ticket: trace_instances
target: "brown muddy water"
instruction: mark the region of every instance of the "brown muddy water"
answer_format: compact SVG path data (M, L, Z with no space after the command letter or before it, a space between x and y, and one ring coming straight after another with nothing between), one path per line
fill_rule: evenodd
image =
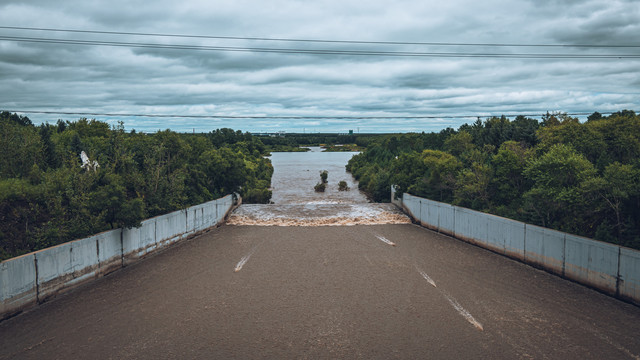
M345 169L346 162L358 152L322 152L320 147L312 147L310 152L302 153L274 152L270 158L274 168L272 180L272 204L243 204L233 212L226 223L232 225L295 226L317 226L371 224L393 224L410 223L409 219L392 204L371 203L363 193L359 191L355 179ZM324 169L328 171L328 182L325 192L315 192L314 186L321 181L320 174ZM339 181L347 181L350 191L338 191Z

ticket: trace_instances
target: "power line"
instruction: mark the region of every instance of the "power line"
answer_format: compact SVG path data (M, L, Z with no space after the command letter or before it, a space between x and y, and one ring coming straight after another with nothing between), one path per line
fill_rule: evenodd
M88 116L121 117L138 117L161 118L182 118L205 119L269 119L292 120L364 120L387 119L450 119L499 117L514 118L519 116L530 117L539 117L546 114L512 114L490 115L431 115L417 116L413 115L409 116L402 115L394 116L343 116L339 115L335 116L272 116L250 115L228 115L222 114L200 115L174 114L155 114L133 113L110 113L88 112L72 112L56 111L34 110L4 110L12 113L33 114L67 115ZM562 113L563 115L574 116L587 116L593 113ZM603 112L602 115L607 115L612 113Z
M218 51L239 52L279 53L296 54L325 55L368 56L413 57L447 57L470 58L509 58L532 59L629 59L640 58L640 54L555 54L533 53L473 53L451 52L420 52L398 51L352 50L314 49L279 48L241 47L219 46L184 45L151 43L86 40L50 38L0 36L0 40L20 42L94 46L104 46L161 49Z
M1 29L56 32L79 33L95 34L141 36L163 37L186 38L212 39L231 40L264 41L297 42L320 43L359 44L394 45L417 45L440 46L473 46L496 47L562 47L585 48L640 48L640 44L537 44L494 43L472 43L440 42L414 42L392 41L374 41L352 40L301 39L287 38L251 37L227 36L201 35L176 34L158 33L108 31L71 29L4 26L0 26Z

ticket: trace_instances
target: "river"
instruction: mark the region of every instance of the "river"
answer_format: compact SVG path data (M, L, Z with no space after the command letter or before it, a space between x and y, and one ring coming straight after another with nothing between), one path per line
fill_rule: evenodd
M272 199L273 204L333 204L356 203L368 203L367 197L358 189L357 183L350 173L346 172L345 166L350 158L358 152L321 152L321 148L312 146L311 151L305 153L299 152L285 152L273 153L271 159L274 170L271 187L273 192ZM316 192L313 187L321 181L320 174L323 170L328 171L328 182L325 192ZM338 191L338 185L339 181L346 181L351 191Z
M409 223L409 219L391 204L370 203L362 192L358 190L357 182L345 169L346 162L358 152L324 152L318 147L312 147L310 152L272 152L271 160L274 170L271 186L273 205L244 204L234 211L227 223L231 225L300 226L380 224ZM324 170L328 172L327 184L325 192L316 192L313 187L321 181L320 173ZM340 181L345 181L351 190L341 192L337 187Z

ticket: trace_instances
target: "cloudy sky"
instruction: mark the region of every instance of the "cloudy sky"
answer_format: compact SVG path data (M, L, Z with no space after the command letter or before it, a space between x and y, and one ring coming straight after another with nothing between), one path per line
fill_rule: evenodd
M613 112L625 109L640 110L640 4L637 0L535 0L363 1L359 0L319 1L186 0L180 1L115 0L105 1L69 0L1 0L0 5L0 26L32 29L0 28L0 109L24 112L36 123L84 117L76 113L112 123L123 120L127 129L150 131L169 128L178 131L208 131L225 126L245 131L330 132L387 132L436 131L475 120L465 117L510 114L541 114L549 110L571 113ZM184 115L180 118L120 116L106 116L102 114ZM281 39L338 41L342 42L285 41ZM133 33L200 36L152 36ZM50 30L86 30L90 32L54 31Z

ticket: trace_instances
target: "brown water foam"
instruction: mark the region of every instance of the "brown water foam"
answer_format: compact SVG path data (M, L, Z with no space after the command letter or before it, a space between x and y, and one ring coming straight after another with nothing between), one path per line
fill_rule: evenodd
M301 205L242 205L232 213L227 221L228 225L280 226L342 226L388 224L406 224L411 222L409 218L401 212L392 204L303 204Z

